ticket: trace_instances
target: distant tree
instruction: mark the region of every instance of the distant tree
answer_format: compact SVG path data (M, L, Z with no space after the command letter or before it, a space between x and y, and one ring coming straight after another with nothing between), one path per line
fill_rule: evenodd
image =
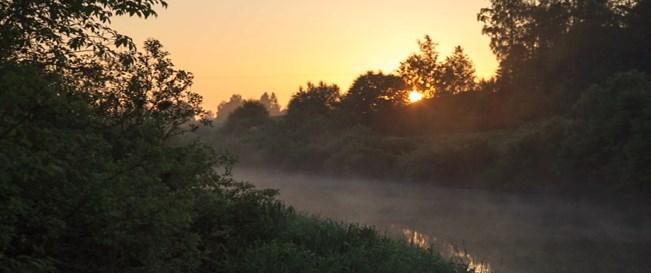
M305 88L301 87L298 92L293 95L288 105L287 116L290 120L299 121L304 121L314 117L328 115L336 106L340 100L339 86L335 85L329 85L320 81L318 85L308 82Z
M463 51L461 47L457 46L452 54L446 58L445 62L441 64L440 71L441 69L440 77L438 84L439 92L445 94L455 94L472 90L476 87L475 69L473 63Z
M222 121L226 121L229 115L236 109L242 106L244 102L244 100L241 95L237 94L233 94L229 100L228 101L224 101L219 104L217 110L217 120Z
M423 41L418 41L420 48L420 52L413 54L400 64L398 72L409 87L425 93L430 97L437 97L442 95L453 94L473 89L475 84L475 71L474 66L471 61L460 46L455 47L455 51L442 62L439 61L439 54L436 50L437 44L433 42L431 38L426 35Z
M213 111L207 110L205 114L206 116L209 120L213 120L216 119L216 115Z
M405 61L401 62L398 72L407 84L412 88L425 93L433 97L437 95L437 81L440 73L438 61L439 54L436 49L437 44L433 42L430 36L426 35L423 40L418 41L420 52L410 55Z
M274 92L272 92L270 96L266 91L262 96L261 95L260 101L266 108L271 116L277 116L281 114L281 108L279 104L276 96Z
M224 130L227 132L243 132L264 124L269 120L269 113L266 108L261 102L252 100L247 100L239 107L234 110L228 117L224 126Z
M358 77L349 90L342 99L342 108L350 115L356 118L361 122L368 125L376 117L385 113L396 106L403 105L407 100L409 91L402 78L397 76L380 72L376 73L370 71L365 74Z

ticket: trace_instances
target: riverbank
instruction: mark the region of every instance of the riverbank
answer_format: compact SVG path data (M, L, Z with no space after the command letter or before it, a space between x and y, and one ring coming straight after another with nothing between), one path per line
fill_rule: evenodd
M280 190L280 199L303 212L339 220L356 222L371 225L394 234L407 230L416 232L430 243L437 245L439 251L450 253L451 248L461 252L467 252L475 262L488 264L494 271L507 273L518 272L645 272L647 265L643 263L645 255L651 251L651 235L647 233L651 228L651 206L634 203L598 202L593 199L576 199L548 194L501 193L489 191L442 188L424 184L390 182L373 180L332 178L302 174L291 174L261 169L246 169L240 167L234 171L237 178L247 180L262 188L275 188Z

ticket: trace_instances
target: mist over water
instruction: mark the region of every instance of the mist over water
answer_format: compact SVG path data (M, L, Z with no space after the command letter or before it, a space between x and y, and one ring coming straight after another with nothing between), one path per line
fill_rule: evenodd
M648 206L630 205L615 206L593 201L581 201L544 194L523 194L499 193L477 190L450 189L412 183L370 181L362 179L339 179L298 174L290 174L254 168L237 168L234 173L236 179L248 181L259 187L279 189L281 199L303 213L374 226L391 234L415 238L416 243L434 246L448 256L465 255L471 257L474 264L492 272L512 273L523 272L648 272L650 265L644 262L651 250L651 210Z

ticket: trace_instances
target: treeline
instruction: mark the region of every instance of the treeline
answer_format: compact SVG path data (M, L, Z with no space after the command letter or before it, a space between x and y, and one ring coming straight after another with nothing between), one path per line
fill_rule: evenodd
M219 147L233 152L241 157L244 163L263 164L294 170L418 181L461 187L482 187L513 190L533 190L546 189L651 191L651 57L649 49L651 45L651 1L581 0L526 1L522 0L492 0L490 6L478 12L478 20L484 23L483 32L490 37L490 47L499 59L499 70L493 79L476 80L472 63L459 46L450 56L442 58L429 35L419 42L420 50L403 61L395 74L369 72L358 77L344 94L338 87L324 83L308 84L293 95L284 116L270 119L263 107L253 102L235 111L220 132L200 132ZM422 92L426 99L411 103L408 98L412 90Z
M242 106L247 102L251 102L255 101L263 105L271 117L272 116L277 116L282 114L280 105L274 92L269 93L265 91L261 96L259 100L245 100L241 95L235 94L230 97L229 100L221 102L217 107L217 111L214 118L214 121L219 122L225 122L229 115L238 108Z
M80 272L451 272L469 272L464 265L447 261L435 253L411 246L404 242L390 240L367 227L341 224L302 216L277 201L274 191L253 189L251 185L231 180L232 159L184 136L201 125L196 119L207 114L200 106L202 98L191 90L193 75L176 68L159 42L149 39L139 51L131 40L110 28L110 18L115 15L127 15L147 18L156 15L154 8L168 5L162 0L111 1L0 0L0 272L24 273Z

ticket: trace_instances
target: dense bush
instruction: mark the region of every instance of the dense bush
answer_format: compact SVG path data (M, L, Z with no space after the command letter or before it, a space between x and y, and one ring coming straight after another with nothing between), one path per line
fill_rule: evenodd
M57 76L46 73L33 66L8 64L3 66L0 81L2 88L2 131L0 160L2 164L2 246L2 267L9 272L87 272L146 271L173 272L195 266L198 262L197 237L185 231L191 223L193 192L220 181L211 179L211 165L216 162L199 146L161 146L160 142L165 130L161 130L163 119L148 119L125 130L113 124L114 119L97 113L80 94L60 81Z
M651 169L649 165L651 157L651 81L647 75L639 72L629 72L615 75L604 84L594 86L584 93L574 108L575 121L572 133L567 144L568 157L571 159L572 167L581 170L586 177L597 180L611 180L616 188L633 188L647 191L651 190Z
M254 101L245 101L242 105L234 110L228 117L223 129L227 132L233 133L238 132L242 132L248 130L256 129L256 127L265 124L269 119L269 113L262 103Z

